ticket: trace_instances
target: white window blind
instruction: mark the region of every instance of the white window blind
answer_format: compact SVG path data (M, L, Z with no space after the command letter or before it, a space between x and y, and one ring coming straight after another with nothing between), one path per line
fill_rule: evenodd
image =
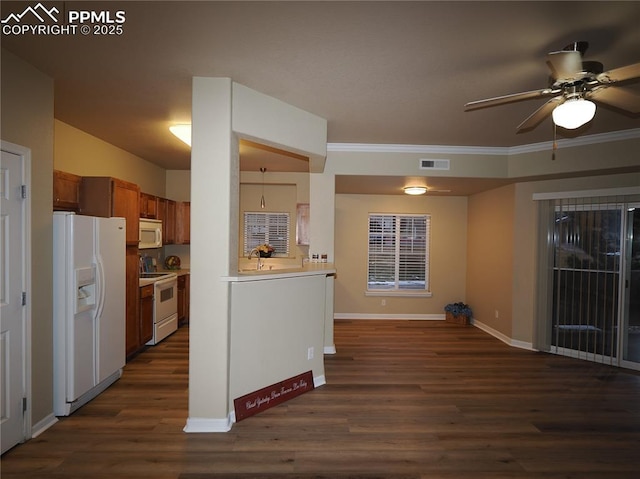
M416 290L429 291L429 251L430 215L369 214L368 274L368 281L367 288L371 291Z
M290 217L289 213L283 212L276 213L272 212L244 212L244 241L243 246L244 254L248 255L254 247L264 244L268 244L274 247L276 256L289 256L289 245Z

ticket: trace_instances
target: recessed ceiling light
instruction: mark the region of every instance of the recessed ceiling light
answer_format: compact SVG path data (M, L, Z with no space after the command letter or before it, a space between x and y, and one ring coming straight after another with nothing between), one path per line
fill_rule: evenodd
M426 193L428 189L424 186L409 186L403 188L405 193L405 194L414 195L421 195Z
M169 127L170 131L178 138L189 146L191 146L191 124L176 124Z

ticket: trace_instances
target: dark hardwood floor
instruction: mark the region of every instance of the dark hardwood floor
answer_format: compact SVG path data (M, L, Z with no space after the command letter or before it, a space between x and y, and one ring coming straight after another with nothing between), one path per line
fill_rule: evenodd
M226 434L187 434L181 431L187 419L188 327L184 327L161 344L146 351L127 364L123 377L103 394L38 437L5 453L1 462L3 479L153 478L158 479L282 478L293 479L328 478L392 479L615 478L640 478L640 375L635 372L561 357L511 348L474 327L427 321L337 321L335 329L337 354L326 358L326 385L238 423Z

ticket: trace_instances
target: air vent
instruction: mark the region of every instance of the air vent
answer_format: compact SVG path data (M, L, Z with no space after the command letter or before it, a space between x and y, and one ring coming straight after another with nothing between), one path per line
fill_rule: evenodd
M419 159L419 169L440 170L450 170L450 160L446 159Z

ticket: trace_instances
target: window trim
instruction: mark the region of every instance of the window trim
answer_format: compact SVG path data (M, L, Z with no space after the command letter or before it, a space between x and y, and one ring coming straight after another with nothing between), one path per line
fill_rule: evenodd
M430 254L431 232L431 215L424 213L368 213L367 238L367 252L365 296L372 297L390 296L399 297L432 297L430 278ZM397 222L401 218L418 217L425 218L425 281L425 289L400 289L397 284L391 289L369 289L370 248L369 240L371 233L371 217L382 216L394 217ZM394 261L397 269L399 260L399 251L397 248ZM395 235L400 235L400 230L398 229Z

